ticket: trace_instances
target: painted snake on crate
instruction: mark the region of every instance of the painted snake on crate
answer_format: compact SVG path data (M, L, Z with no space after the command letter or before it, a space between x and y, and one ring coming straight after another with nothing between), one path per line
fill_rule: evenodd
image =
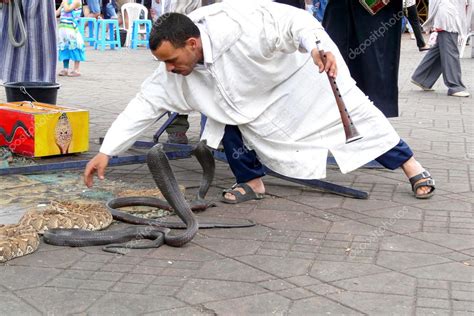
M7 133L5 129L4 128L0 126L0 135L2 135L7 143L11 143L16 133L19 129L22 129L26 135L30 138L34 138L33 137L26 126L22 121L18 120L17 120L11 129L11 133Z
M103 248L104 251L122 253L121 249L126 248L133 249L158 247L164 244L177 247L184 245L193 239L199 228L212 228L216 227L225 228L250 227L256 224L252 221L234 221L230 223L209 221L200 225L180 190L171 168L165 152L161 144L157 144L147 154L147 163L154 180L167 202L157 198L143 197L122 197L110 201L106 204L114 219L134 224L139 226L130 226L122 230L93 232L73 229L53 229L44 233L44 242L62 246L77 246L108 245ZM204 200L206 194L213 180L215 169L215 163L212 154L206 146L204 142L200 142L193 151L203 169L203 175L197 198L192 204L194 210L204 210L210 204ZM173 209L178 216L184 223L168 222L141 218L115 210L119 207L139 205L153 206L165 209ZM170 234L172 228L186 228L181 234Z

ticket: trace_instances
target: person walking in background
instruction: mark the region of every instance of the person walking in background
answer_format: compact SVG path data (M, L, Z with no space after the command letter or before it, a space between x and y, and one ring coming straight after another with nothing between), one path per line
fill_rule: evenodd
M464 38L468 29L467 15L466 13L471 0L459 0L455 1L447 0L431 0L429 8L429 15L427 20L423 26L427 29L433 29L438 33L436 43L428 52L424 57L416 69L411 78L413 83L426 91L432 91L433 86L442 74L445 85L448 87L448 95L458 97L469 97L470 95L462 81L462 75L459 55L458 42L459 35Z
M58 30L59 60L63 62L63 70L59 71L59 76L65 76L76 77L80 76L79 67L81 61L85 61L85 47L83 39L78 28L78 19L80 18L82 10L82 2L79 0L63 0L56 14L60 16ZM69 73L69 66L70 60L74 61L74 69Z
M430 46L426 44L423 37L422 30L419 20L416 4L416 0L404 0L404 5L405 13L412 28L417 44L419 51L425 51L430 49Z
M24 45L17 46L12 43L21 39L18 37L12 40L8 35L9 23L9 15L8 17L9 6L14 4L7 0L0 0L3 4L3 8L0 12L0 82L56 82L57 49L56 40L56 25L54 1L36 0L30 0L16 1L14 5L19 4L25 26L26 34Z

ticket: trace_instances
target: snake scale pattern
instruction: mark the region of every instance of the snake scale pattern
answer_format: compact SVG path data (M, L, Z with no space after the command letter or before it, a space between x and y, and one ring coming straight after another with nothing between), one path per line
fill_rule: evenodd
M196 200L188 204L179 188L162 145L158 144L151 148L147 156L147 164L154 180L166 201L155 198L140 197L118 198L107 203L108 208L115 219L137 225L129 227L121 231L108 231L94 232L68 229L64 230L54 229L44 233L44 241L51 244L63 246L76 246L107 245L102 249L109 252L123 253L122 249L130 249L158 247L164 244L176 247L182 246L192 240L199 228L207 228L222 227L231 228L256 226L254 221L235 221L231 223L208 222L200 225L190 206L197 210L203 210L211 204L204 200L214 177L215 169L215 162L212 154L206 145L205 141L200 141L192 152L203 168L203 174ZM115 208L121 207L142 205L173 209L183 223L169 223L155 220L145 219L121 212ZM185 230L178 234L171 234L171 228L184 228Z
M29 210L25 213L17 224L0 225L0 262L4 262L33 252L39 247L39 238L38 234L42 234L49 229L60 228L71 228L93 230L99 230L108 227L112 221L112 216L105 206L101 204L83 204L75 202L63 202L53 201L41 211L34 209Z
M158 247L164 244L177 247L184 245L193 239L199 228L234 228L255 226L255 222L248 220L242 220L222 221L222 219L209 219L199 223L192 210L202 211L211 205L205 198L213 179L215 171L215 162L212 154L203 141L194 148L193 152L204 170L198 194L195 200L188 204L177 183L162 145L158 144L149 151L147 158L147 163L154 180L166 200L150 197L122 197L111 200L106 205L96 204L81 204L73 202L52 202L45 211L30 210L24 215L18 224L10 225L0 225L0 262L4 262L33 252L38 248L39 242L38 234L42 234L46 243L62 246L73 246L77 247L86 246L105 245L104 251L119 253L123 253L123 249L128 248L136 249ZM174 210L182 222L147 219L122 212L116 209L122 207L144 205ZM113 219L135 225L120 230L106 231L99 231L109 226ZM171 234L171 228L186 229L178 234Z

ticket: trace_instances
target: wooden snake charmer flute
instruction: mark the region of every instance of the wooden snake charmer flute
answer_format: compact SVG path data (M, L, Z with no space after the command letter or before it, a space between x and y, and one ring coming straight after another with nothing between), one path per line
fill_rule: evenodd
M336 82L335 78L332 78L327 72L327 76L331 86L338 107L346 138L346 144L353 142L362 138L359 134L356 128L351 119L347 109L341 95ZM316 45L319 52L321 58L325 64L326 59L324 50L319 49L319 45L320 41L316 40Z

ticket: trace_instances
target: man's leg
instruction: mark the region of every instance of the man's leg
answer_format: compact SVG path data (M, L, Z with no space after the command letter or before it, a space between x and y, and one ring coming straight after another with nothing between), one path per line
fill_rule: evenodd
M414 158L413 153L409 146L401 139L397 145L376 159L380 164L389 169L393 170L401 167L408 178L410 179L419 175L419 179L415 180L415 184L421 183L430 179L432 180L428 173L425 174L426 171L418 161ZM433 182L433 186L425 185L421 186L416 189L416 196L422 198L434 190L434 180Z
M188 143L188 139L186 135L186 133L189 128L188 115L178 115L174 121L166 128L166 132L168 133L168 143L186 144Z
M440 48L437 42L426 54L420 63L415 70L411 78L413 83L414 83L421 87L425 90L431 89L438 79L442 73L442 70L440 56Z
M244 145L241 133L237 126L227 125L225 128L225 132L222 141L227 160L232 171L236 179L236 183L239 184L244 183L250 186L253 191L261 194L265 193L265 190L262 178L265 174L263 166L257 158L255 151L249 149ZM231 193L226 193L224 196L225 199L232 200L236 199L235 195ZM242 188L234 188L244 195L246 191Z
M451 95L457 92L465 91L466 88L461 79L462 74L459 56L459 50L457 46L458 38L458 33L444 32L438 32L438 37L437 39L440 51L440 62L442 70L444 82L448 89L448 95Z
M414 5L407 8L407 17L413 29L416 39L418 48L424 50L426 50L430 48L426 44L423 37L418 15L416 5Z
M90 13L86 16L91 17L98 18L101 12L100 4L100 0L88 0L88 6Z

